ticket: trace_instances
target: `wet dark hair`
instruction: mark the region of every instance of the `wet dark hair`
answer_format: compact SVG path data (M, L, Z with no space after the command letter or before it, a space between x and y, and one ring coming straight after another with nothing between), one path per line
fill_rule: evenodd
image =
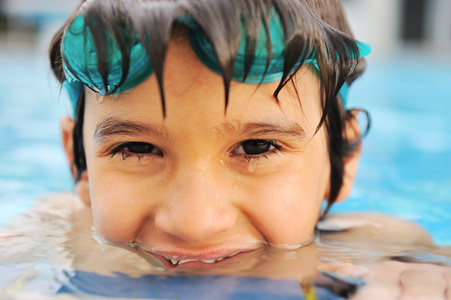
M176 18L189 16L198 24L206 39L212 46L222 75L225 88L225 110L227 106L232 73L241 35L245 32L246 48L246 58L245 75L250 70L256 49L256 38L262 22L269 38L269 12L273 9L280 19L285 37L284 70L282 78L274 94L277 101L279 93L293 78L302 65L296 65L314 51L319 69L323 114L316 130L325 124L328 134L328 142L331 170L329 197L325 214L336 199L343 182L345 158L351 156L360 145L362 134L352 138L347 137L345 127L347 121L356 117L355 110L346 110L341 100L337 94L344 83L351 84L365 69L364 59L357 59L359 51L346 20L340 0L149 0L145 1L129 0L88 0L82 2L72 16L55 35L50 45L50 59L52 70L61 83L66 80L62 67L61 42L65 29L78 13L82 13L92 33L98 55L99 72L106 83L108 74L108 50L105 42L107 29L111 34L121 50L125 80L130 61L128 44L131 32L123 29L123 21L133 27L146 49L159 84L163 113L165 113L165 103L162 78L165 55L174 30L180 26ZM85 93L81 92L76 111L73 137L75 158L73 163L77 171L76 182L80 179L82 172L86 170L86 163L83 142L83 126ZM272 45L268 43L268 64L272 54ZM242 23L244 30L239 27Z

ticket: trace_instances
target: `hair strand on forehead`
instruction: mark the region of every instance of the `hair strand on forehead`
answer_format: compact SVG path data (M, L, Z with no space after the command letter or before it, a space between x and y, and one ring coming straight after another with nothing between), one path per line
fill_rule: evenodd
M212 0L208 1L194 1L185 3L187 13L198 23L206 38L212 47L217 61L222 74L225 91L225 108L227 108L229 99L229 91L233 73L241 35L240 30L240 26L241 12L245 1L239 0L230 0L226 1L220 0Z
M160 93L163 116L166 116L165 99L163 85L163 77L164 63L171 36L174 20L176 16L177 6L175 2L148 1L145 6L141 3L133 5L129 12L133 24L138 33L141 42L144 46L149 57L157 78Z

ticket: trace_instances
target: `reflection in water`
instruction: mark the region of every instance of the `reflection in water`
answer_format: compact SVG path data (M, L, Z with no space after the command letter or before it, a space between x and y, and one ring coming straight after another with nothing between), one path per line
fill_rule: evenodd
M52 197L39 202L35 208L13 220L0 230L0 298L41 297L65 298L98 295L103 297L170 298L194 299L200 298L235 299L245 296L256 296L260 299L298 299L310 293L321 295L326 299L340 299L336 294L345 295L363 283L362 280L326 272L320 274L318 270L329 263L348 262L363 264L390 259L407 262L426 262L451 266L450 249L435 249L429 239L406 240L396 243L382 234L387 226L393 230L406 230L411 225L392 219L388 222L379 222L376 215L365 216L366 224L361 223L363 219L331 217L321 224L313 242L301 248L277 247L270 246L254 252L208 268L192 269L181 266L166 270L157 259L148 254L143 255L139 248L125 245L121 248L96 241L92 236L92 221L90 209L77 202L72 195L66 194Z

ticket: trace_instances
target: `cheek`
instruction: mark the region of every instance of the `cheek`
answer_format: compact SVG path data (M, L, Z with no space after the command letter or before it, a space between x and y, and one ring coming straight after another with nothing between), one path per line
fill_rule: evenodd
M258 178L253 184L249 184L246 193L249 197L247 201L249 205L246 209L252 212L250 216L258 229L270 243L278 244L301 244L309 240L312 236L319 217L320 209L328 188L330 173L330 167L324 134L320 131L316 137L312 139L310 144L302 155L294 154L284 166L279 166L277 171L265 177Z
M90 187L91 203L95 227L98 233L108 240L117 243L128 242L134 239L134 238L148 218L152 216L148 213L152 211L151 203L152 195L147 186L140 180L131 176L122 176L113 172L102 172L101 169L89 174L94 174L94 180L90 180Z
M90 141L85 138L85 145L89 183L89 191L94 222L95 229L99 234L110 242L121 243L132 241L145 223L154 209L152 206L152 192L155 190L149 189L151 183L148 178L139 173L129 173L122 171L118 171L108 158L100 158L96 157L95 149Z
M247 195L252 195L247 202L249 205L247 209L250 213L251 221L266 238L270 243L279 244L298 244L306 242L312 236L319 214L322 197L318 197L318 193L319 183L306 176L302 176L299 171L292 171L290 172L282 172L273 175L263 180L256 186L247 190Z

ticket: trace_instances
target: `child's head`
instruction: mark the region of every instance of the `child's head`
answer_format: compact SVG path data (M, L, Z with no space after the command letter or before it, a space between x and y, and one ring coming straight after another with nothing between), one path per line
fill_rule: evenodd
M57 35L51 47L51 63L57 78L68 87L75 110L75 119L62 121L65 147L72 165L80 196L92 206L96 230L108 240L117 243L137 243L145 250L176 259L184 258L215 259L270 244L296 245L306 243L311 238L324 199L330 204L346 198L351 188L359 155L360 136L356 128L353 112L345 109L346 88L363 70L363 64L358 64L359 50L366 50L352 39L339 0L253 0L93 1L87 0Z

